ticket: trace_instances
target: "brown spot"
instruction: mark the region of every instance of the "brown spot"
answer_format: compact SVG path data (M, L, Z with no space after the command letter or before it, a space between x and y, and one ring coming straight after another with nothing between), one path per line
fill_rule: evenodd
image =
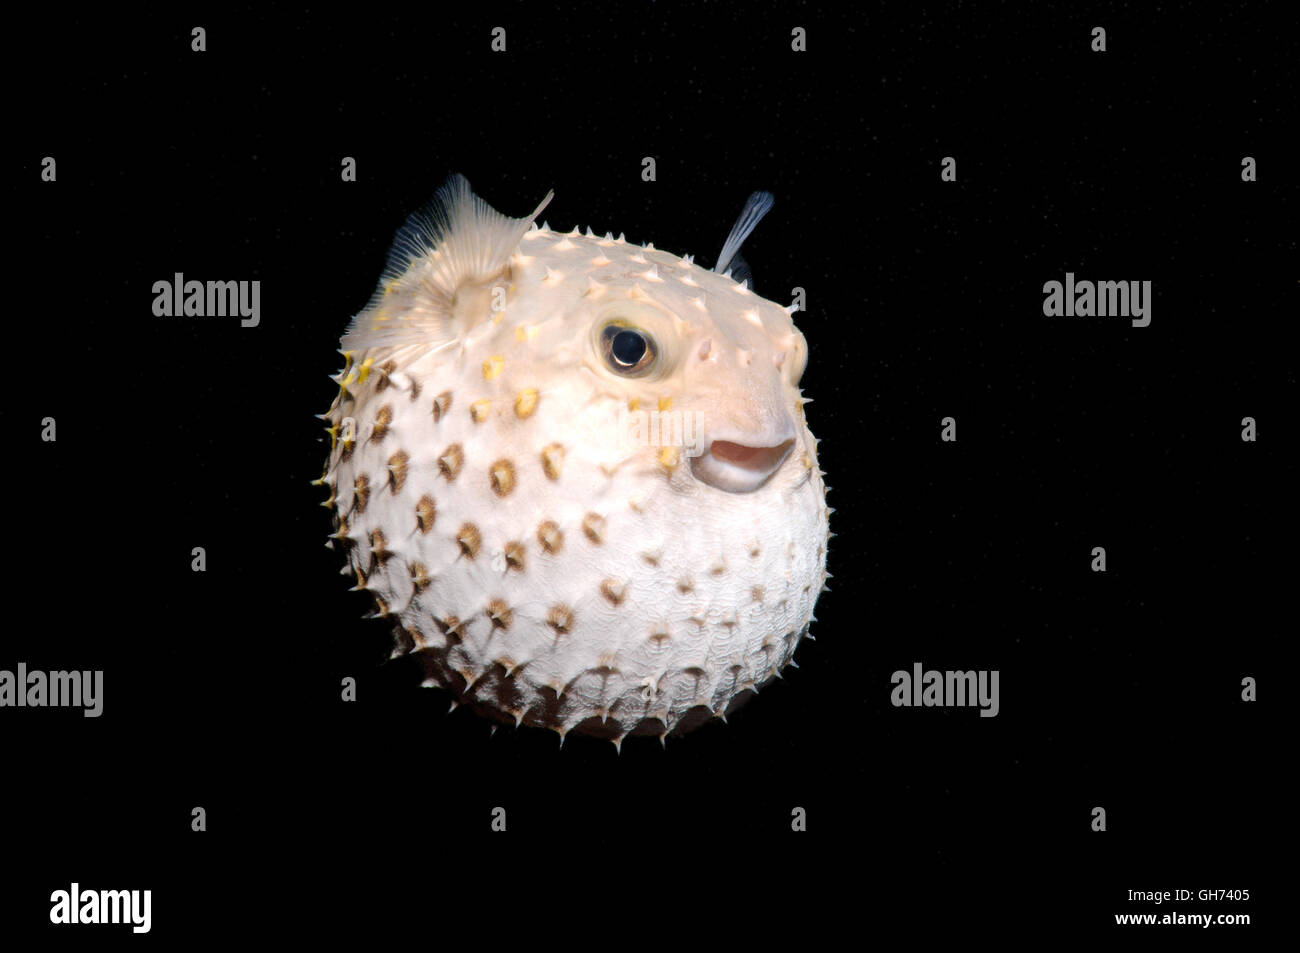
M513 613L503 600L494 599L487 606L486 613L492 621L493 628L508 629L513 621Z
M649 640L658 646L667 641L671 641L671 633L661 629L650 632Z
M555 630L557 636L569 633L572 628L574 617L572 610L565 605L556 605L549 610L547 618L548 625Z
M552 520L546 520L539 524L537 535L540 544L547 553L555 554L561 550L563 543L563 533L556 522Z
M502 458L492 464L489 472L492 489L497 496L504 497L512 492L516 484L515 470L510 460Z
M372 569L376 563L381 564L385 563L393 554L386 546L386 538L382 530L376 529L369 534L369 539L371 551Z
M456 538L462 553L472 560L477 556L481 545L481 533L473 523L465 523L459 530Z
M765 596L765 588L760 585L756 585L751 588L751 596L754 602L763 603Z
M659 551L649 551L642 554L642 559L651 566L658 567L660 564L662 553Z
M386 618L390 614L388 604L381 596L372 593L376 606L374 617L381 618Z
M512 569L523 573L525 566L525 549L522 543L517 541L507 542L505 549L505 557L508 569Z
M399 492L405 482L408 470L409 456L405 451L399 450L388 459L389 485L393 493Z
M356 442L354 433L353 435L344 436L341 441L341 459L345 461L349 460L355 449Z
M417 649L427 648L429 644L426 636L418 628L411 626L405 626L404 630L411 643L412 648Z
M490 400L486 399L480 399L472 403L470 407L471 417L475 423L480 423L487 419L490 412Z
M626 596L626 584L617 580L607 578L603 580L600 586L600 590L603 596L612 604L616 606L621 605Z
M390 360L386 362L378 368L379 376L375 386L376 393L381 393L391 384L390 375L395 371L397 366L395 361Z
M443 619L435 619L436 624L449 641L458 643L462 640L463 632L463 623L456 615L450 615Z
M427 534L433 526L436 516L436 504L434 499L427 495L423 495L416 505L417 527L422 534Z
M367 475L362 474L357 476L354 485L353 512L358 513L364 513L369 498L370 486L370 482Z
M710 569L710 572L714 577L723 575L728 570L724 562L719 562Z
M380 442L388 432L392 422L393 416L393 410L391 405L384 405L377 413L371 438L374 442Z
M444 391L434 399L432 407L432 413L435 423L440 422L443 417L449 412L452 404L452 393L449 391Z
M756 543L749 549L749 554L751 558L758 558L760 554L760 546Z
M512 676L515 670L519 667L521 663L517 662L509 656L502 656L493 660L493 664L501 666L505 673L506 677Z
M689 577L684 577L677 582L676 587L679 592L683 594L688 594L694 591L693 581Z
M449 482L454 481L463 467L464 455L460 444L456 443L447 447L440 456L438 460L439 469L442 474Z
M590 541L596 544L603 544L605 533L605 517L595 513L588 513L583 519L582 524L584 533Z
M422 593L432 583L432 577L428 574L427 567L421 563L416 562L409 565L408 568L414 587L414 592L418 594Z
M417 400L421 392L421 386L419 382L413 378L410 378L410 397L411 401Z
M562 471L565 453L564 447L558 443L552 443L543 449L541 456L543 468L547 477L552 480L558 480Z

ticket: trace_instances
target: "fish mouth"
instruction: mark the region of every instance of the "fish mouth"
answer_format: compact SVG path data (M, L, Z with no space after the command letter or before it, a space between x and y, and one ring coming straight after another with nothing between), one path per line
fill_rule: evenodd
M752 492L765 484L787 459L794 446L794 439L790 438L770 446L752 446L728 440L713 440L704 453L691 459L692 471L696 478L705 483L727 492L738 493Z

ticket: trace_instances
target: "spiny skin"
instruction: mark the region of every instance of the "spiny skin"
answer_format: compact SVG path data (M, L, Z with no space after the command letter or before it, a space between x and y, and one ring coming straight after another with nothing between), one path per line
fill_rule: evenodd
M392 314L438 314L427 339L346 350L339 393L327 415L332 444L326 475L337 533L361 588L373 593L378 615L396 622L397 652L417 651L429 679L489 715L519 723L600 735L619 743L627 733L678 733L730 708L789 664L825 582L829 508L798 386L807 350L787 311L735 282L668 253L615 240L533 227L499 268L441 294L436 285L439 252L413 257L408 271L385 285L367 313L376 328ZM620 409L701 411L705 442L721 454L690 458L683 447L631 445L618 437ZM613 321L643 329L658 348L654 371L641 378L619 374L601 348L601 330ZM723 454L728 445L765 449L770 478L744 493L726 489L738 473Z

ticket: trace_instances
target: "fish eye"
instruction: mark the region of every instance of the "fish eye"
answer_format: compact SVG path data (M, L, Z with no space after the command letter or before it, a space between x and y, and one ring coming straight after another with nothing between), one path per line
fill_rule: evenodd
M618 323L611 323L604 328L601 335L602 352L607 365L613 370L623 375L638 376L649 371L656 361L656 349L652 338L645 331Z

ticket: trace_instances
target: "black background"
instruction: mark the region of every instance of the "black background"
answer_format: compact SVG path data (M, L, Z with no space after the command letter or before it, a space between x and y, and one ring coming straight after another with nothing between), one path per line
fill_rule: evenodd
M420 17L366 10L288 15L206 9L135 21L44 10L10 38L27 65L12 69L8 165L11 259L4 424L8 599L0 668L104 669L105 711L1 710L5 928L49 931L49 892L69 886L152 888L155 942L263 931L316 940L345 929L509 941L513 905L534 898L553 912L541 936L582 943L584 916L612 910L635 932L704 911L752 936L769 920L919 935L940 927L995 937L1042 925L1045 937L1117 932L1113 914L1168 910L1127 901L1128 889L1250 888L1249 905L1175 905L1184 912L1252 912L1251 936L1267 928L1282 778L1280 716L1294 559L1295 193L1283 137L1296 124L1294 19L1282 4L1137 11L1106 5L870 10L640 3L550 10L482 5ZM771 189L777 205L745 246L758 292L783 304L805 287L809 417L832 492L831 588L793 668L731 718L680 739L606 742L490 726L384 660L389 636L327 549L319 414L333 399L339 335L374 290L393 232L454 171L505 214L524 215L553 187L549 224L609 231L711 264L749 191ZM1001 713L891 707L890 674L919 660L928 668L1000 670ZM262 281L262 321L153 317L151 285L180 271L188 278ZM1044 317L1042 284L1070 271L1080 279L1153 281L1152 320ZM126 927L58 932L90 943L124 938ZM339 701L344 675L359 679L359 702ZM939 442L941 417L957 418L958 442ZM1092 546L1107 548L1108 572L1090 572ZM1260 680L1260 702L1240 700L1246 675ZM1259 182L1240 181L1244 155L1258 159ZM340 182L342 157L357 158L359 181ZM494 806L507 808L509 832L489 831ZM190 52L193 25L207 28L207 53ZM507 28L508 52L490 52L492 27ZM1240 440L1242 417L1258 419L1259 442ZM808 29L808 52L790 51L792 27ZM206 547L208 572L191 572L191 547ZM1091 52L1091 27L1107 28L1108 51ZM39 441L44 416L57 418L57 443ZM958 181L940 182L942 157L956 157ZM189 830L193 806L207 809L208 832ZM39 181L45 155L57 158L57 183ZM807 833L790 832L793 807L808 810ZM1092 807L1106 807L1108 831L1090 830ZM641 181L642 157L656 157L658 181Z

